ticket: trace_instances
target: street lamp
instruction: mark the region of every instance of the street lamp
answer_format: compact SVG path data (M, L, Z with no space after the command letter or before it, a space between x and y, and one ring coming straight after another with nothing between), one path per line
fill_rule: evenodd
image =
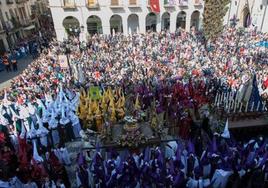
M240 20L236 18L236 15L234 15L233 18L230 19L231 28L232 27L236 27L237 23L237 22Z
M69 69L70 74L72 77L72 69L70 64L70 60L69 60L71 52L70 45L68 41L66 41L64 45L65 52L66 58L67 56L67 61Z

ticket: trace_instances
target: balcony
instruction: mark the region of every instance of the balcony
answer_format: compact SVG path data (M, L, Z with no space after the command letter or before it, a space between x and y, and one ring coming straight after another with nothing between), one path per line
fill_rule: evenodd
M100 5L99 4L98 0L86 0L86 4L87 8L92 9L98 9Z
M17 4L19 4L27 2L27 0L15 0Z
M13 4L15 2L12 0L6 0L6 4Z
M120 0L111 0L111 3L110 8L123 8L123 6Z
M75 0L63 0L63 8L66 9L75 9L76 7Z
M174 1L168 0L164 0L164 7L167 8L171 8L175 7L175 5Z

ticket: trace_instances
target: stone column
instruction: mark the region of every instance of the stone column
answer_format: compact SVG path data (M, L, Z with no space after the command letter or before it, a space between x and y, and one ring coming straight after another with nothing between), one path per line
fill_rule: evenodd
M191 25L191 18L192 12L187 12L186 15L186 29L185 27L186 31L190 31Z
M141 33L145 33L146 31L146 15L142 14L140 15L139 16L139 32Z
M178 13L176 11L172 11L174 12L170 13L170 32L175 32L176 31L176 27L177 15Z
M101 18L102 22L103 35L104 34L109 35L110 33L110 19L108 18Z
M122 17L123 31L124 35L128 35L128 22L127 24L128 15L126 15L122 16Z
M156 31L159 32L161 31L161 23L162 25L161 21L161 17L160 13L158 14L156 14Z

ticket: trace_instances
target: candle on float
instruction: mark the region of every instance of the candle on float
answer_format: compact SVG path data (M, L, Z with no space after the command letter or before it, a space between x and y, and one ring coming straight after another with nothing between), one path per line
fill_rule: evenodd
M233 101L229 101L228 104L227 108L227 112L230 113L231 103Z
M244 103L240 102L240 106L239 111L241 114L242 110L243 104Z
M236 112L237 102L235 99L234 104L234 114Z
M259 111L260 104L260 100L259 102L258 100L257 107L256 111Z
M265 100L262 107L262 111L265 111L266 102Z
M231 92L229 90L227 98L228 102L229 101L231 96Z
M222 92L221 94L220 101L220 105L222 103L224 94Z
M247 101L245 109L245 112L248 112L248 101Z
M233 102L235 101L231 100L230 103L230 110L234 109L233 108Z
M253 112L254 108L254 102L252 102L251 110L249 111Z
M217 103L218 97L218 91L215 98L214 105L218 104Z

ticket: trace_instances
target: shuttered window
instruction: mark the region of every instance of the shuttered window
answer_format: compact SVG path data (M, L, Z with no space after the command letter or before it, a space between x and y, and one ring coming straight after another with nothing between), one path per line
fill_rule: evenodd
M132 5L136 5L137 4L137 0L129 0L129 4Z
M119 0L111 0L111 5L115 6L113 5L119 5Z
M91 7L95 6L95 0L88 0L88 6Z

